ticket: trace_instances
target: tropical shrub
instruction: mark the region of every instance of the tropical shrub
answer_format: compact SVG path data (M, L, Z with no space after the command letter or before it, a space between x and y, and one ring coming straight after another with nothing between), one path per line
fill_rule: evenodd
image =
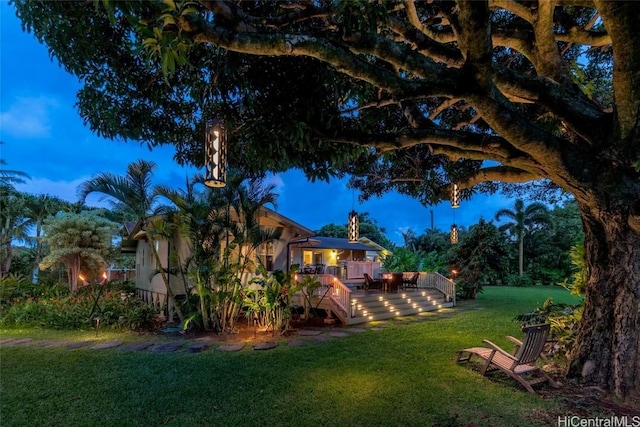
M284 334L289 328L293 306L292 297L296 289L293 285L296 268L291 268L289 272L285 273L278 271L271 273L267 271L261 266L258 267L259 276L252 279L251 284L245 291L244 305L247 311L246 316L251 319L255 319L262 330L271 330L274 335L279 334Z
M112 288L108 285L98 285L82 287L74 294L17 301L4 309L0 310L0 324L5 327L38 327L54 329L80 329L93 327L95 318L100 317L100 327L116 329L139 330L150 330L154 327L153 317L157 310L134 297L131 293L126 293L118 284Z
M523 314L516 317L516 320L527 323L542 323L547 322L551 324L551 333L553 337L557 342L555 346L558 353L567 359L569 358L575 342L578 326L582 317L582 313L584 308L584 301L577 305L557 304L550 298L545 301L542 307L537 308L532 312ZM573 246L569 252L569 256L574 269L574 273L571 278L559 284L567 289L574 295L584 295L587 274L586 270L585 251L584 245L581 243Z
M558 284L569 290L573 295L584 295L585 291L587 275L587 269L585 255L586 257L584 244L580 243L573 246L569 252L569 255L574 271L570 279L564 281Z
M531 312L521 314L515 317L515 320L527 325L547 323L551 324L550 337L555 340L553 351L554 355L558 356L566 361L569 358L575 342L578 326L582 316L583 307L583 303L572 305L561 303L554 303L552 298L548 298L541 307L537 307Z
M393 254L383 259L382 266L386 272L409 272L422 271L439 272L444 273L446 269L446 263L444 259L444 255L436 251L432 251L427 253L420 251L416 251L405 248L398 248L394 250Z
M393 253L393 254L386 257L382 260L382 266L385 271L392 272L419 271L420 265L420 253L404 248L397 248Z
M477 293L481 292L483 283L496 280L503 274L507 258L507 252L504 240L496 226L482 219L477 224L471 227L455 250L455 263L459 268L459 279L457 283L457 297L463 299L476 298Z
M23 299L33 296L35 286L24 276L11 273L4 277L0 278L0 305L9 303L17 299Z
M532 286L534 283L531 277L528 273L523 273L521 276L517 274L511 274L507 276L506 283L508 286L521 287L525 287Z
M304 275L301 281L296 283L296 284L292 290L292 295L298 292L302 300L302 308L305 319L309 321L313 306L312 298L315 290L321 286L321 284L314 275ZM297 270L298 266L297 264L291 267ZM296 307L292 305L292 310L296 310Z

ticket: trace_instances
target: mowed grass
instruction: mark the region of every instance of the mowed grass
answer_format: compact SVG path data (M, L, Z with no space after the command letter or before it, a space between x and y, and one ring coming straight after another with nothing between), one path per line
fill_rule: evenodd
M384 330L355 333L323 343L312 343L299 347L280 346L270 351L252 351L248 345L240 352L231 353L209 350L194 355L185 352L163 353L59 348L5 347L0 350L0 425L5 426L414 426L544 426L564 413L556 399L531 395L511 379L484 378L467 366L455 364L457 349L480 344L484 337L509 348L505 335L520 336L519 324L511 319L516 315L530 310L550 296L559 302L577 302L565 289L548 287L520 288L486 288L476 301L462 301L457 308L429 314L383 325ZM0 330L0 336L25 336L42 339L95 339L95 333L68 333L22 330ZM134 341L142 338L127 334L104 333L99 338Z

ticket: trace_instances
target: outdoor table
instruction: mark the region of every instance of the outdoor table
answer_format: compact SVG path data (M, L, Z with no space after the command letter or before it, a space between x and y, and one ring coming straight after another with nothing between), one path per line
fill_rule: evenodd
M382 288L383 292L391 292L395 290L396 292L402 287L403 279L403 273L384 273L382 276Z

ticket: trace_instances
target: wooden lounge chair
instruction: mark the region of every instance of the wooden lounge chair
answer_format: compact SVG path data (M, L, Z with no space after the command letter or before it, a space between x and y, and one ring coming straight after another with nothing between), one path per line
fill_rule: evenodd
M408 278L403 278L403 289L412 288L418 290L418 286L417 282L419 277L419 272L415 272Z
M382 288L382 280L377 279L373 279L368 273L364 273L364 277L365 281L364 285L364 289L367 293L370 289L374 289L381 290Z
M469 348L458 351L457 363L468 362L475 354L485 362L481 370L482 376L491 371L500 370L516 380L530 392L535 393L532 385L548 381L554 387L560 386L535 364L543 349L549 333L550 324L529 326L522 329L525 335L523 342L510 336L506 337L517 345L515 354L510 354L488 340L482 342L490 347L477 347Z

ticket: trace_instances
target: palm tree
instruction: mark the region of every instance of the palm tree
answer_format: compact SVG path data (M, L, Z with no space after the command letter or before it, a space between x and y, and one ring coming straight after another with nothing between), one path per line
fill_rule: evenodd
M436 228L427 228L424 234L416 237L415 244L417 249L422 251L428 253L435 251L440 251L444 252L445 248L449 247L449 235L444 233L440 230Z
M280 238L281 229L265 229L259 225L260 208L268 204L275 205L276 196L273 192L274 186L264 186L260 180L253 179L246 182L240 177L229 173L226 187L200 193L195 191L194 184L203 183L203 177L198 175L191 180L187 180L186 190L159 186L156 192L172 202L176 209L166 212L169 220L181 234L187 238L192 254L188 259L179 260L181 271L186 272L196 287L196 291L199 297L199 307L204 329L208 330L212 326L223 332L233 326L239 302L238 273L245 271L253 262L255 252L263 243Z
M81 184L78 188L79 201L84 202L88 195L94 193L102 194L99 200L107 200L116 209L126 211L135 216L143 225L142 230L149 244L152 253L158 266L163 266L155 246L151 244L154 240L165 239L168 232L165 227L160 224L149 222L148 217L154 213L158 207L158 195L157 188L152 185L152 179L153 173L157 166L155 162L141 159L128 165L126 175L122 176L109 173L102 173ZM169 278L166 270L160 269L160 274L165 284L168 297L175 301L175 296L169 282ZM181 322L184 317L180 308L176 303L175 308Z
M515 203L514 210L506 209L502 209L497 212L495 218L498 222L504 216L511 220L510 222L503 224L499 227L499 231L507 231L513 236L515 236L519 244L519 275L523 276L523 266L524 236L540 225L551 225L552 222L548 212L548 208L544 204L537 202L530 204L525 208L524 203L521 199L517 199Z
M38 195L25 195L25 216L28 221L27 225L29 229L35 231L34 260L34 266L32 276L32 283L37 283L39 271L39 264L43 256L43 245L41 240L43 223L46 218L57 213L65 203L62 199L46 194L40 194Z
M128 165L126 175L122 176L109 173L102 173L81 184L78 188L79 201L84 202L87 196L92 193L101 193L100 201L107 199L114 208L126 208L139 219L143 220L151 213L156 206L158 195L152 185L152 176L157 166L155 162L141 159Z
M268 229L260 226L259 219L261 208L269 204L275 208L278 194L274 193L275 185L267 185L266 187L260 179L251 179L246 183L241 183L237 188L237 197L232 207L237 214L238 218L235 228L235 232L236 238L240 237L245 251L244 264L245 269L247 264L253 260L252 254L265 242L279 239L281 235L281 230L277 229Z
M404 243L404 247L407 249L414 251L416 250L416 243L417 237L414 231L410 228L405 231L401 232Z
M12 250L12 242L15 240L28 240L29 219L25 217L25 198L23 194L18 192L11 186L7 184L0 184L0 278L5 277L8 273L11 265L13 253Z
M30 179L30 176L24 172L15 170L0 169L0 185L4 186L8 186L13 188L13 184L24 183L26 179ZM7 165L6 161L2 158L0 158L0 165ZM3 141L0 141L0 145L4 143Z

